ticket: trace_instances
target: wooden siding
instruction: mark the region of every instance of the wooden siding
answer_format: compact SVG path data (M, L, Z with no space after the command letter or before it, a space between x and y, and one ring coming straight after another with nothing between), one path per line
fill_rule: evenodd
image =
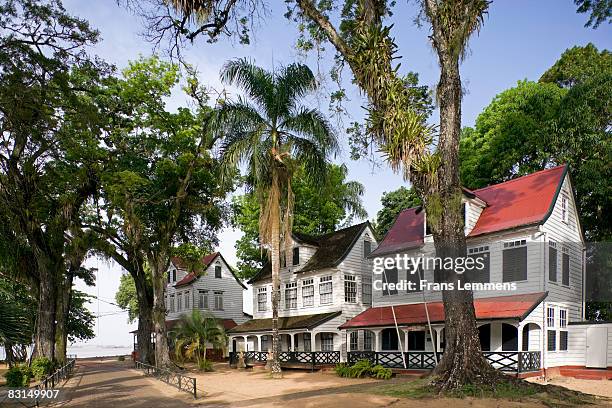
M183 310L177 310L173 313L167 312L167 320L174 320L179 318L183 314L191 312L194 309L199 309L198 305L199 297L199 290L208 290L208 309L203 309L213 314L216 318L223 319L232 319L239 324L248 320L243 311L243 287L237 282L223 258L219 256L210 264L201 276L190 284L175 288L173 283L167 286L167 297L173 294L175 295L175 307L176 305L176 295L180 293L181 295L188 291L190 292L190 305L189 309L185 309L185 304L183 300ZM214 295L215 291L223 292L223 310L215 310ZM220 264L222 273L221 278L215 278L215 266ZM179 269L177 275L177 281L186 275L187 272Z
M279 312L279 317L325 313L337 311L342 311L347 320L369 307L363 304L362 287L364 277L372 278L372 261L364 258L363 253L363 242L367 235L372 245L371 250L375 249L377 245L372 231L367 227L340 264L334 268L329 268L302 273L298 273L301 266L305 265L308 260L314 253L315 247L300 245L300 265L281 268L280 274L281 286L281 296ZM270 279L264 281L253 284L253 318L258 319L272 317L271 297L272 284ZM357 302L353 304L344 302L344 274L355 276L357 289ZM331 304L322 304L319 290L321 277L331 276L333 285ZM285 284L297 282L297 309L285 309ZM314 306L304 306L302 294L303 282L308 279L313 279L314 287ZM258 300L257 296L259 288L266 287L266 311L258 311Z

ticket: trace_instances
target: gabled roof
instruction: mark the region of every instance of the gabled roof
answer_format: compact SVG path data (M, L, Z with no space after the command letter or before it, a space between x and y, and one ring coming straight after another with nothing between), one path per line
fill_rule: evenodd
M366 228L371 227L369 221L358 224L330 233L318 236L314 236L297 233L293 233L294 240L313 246L317 247L316 251L303 267L296 270L295 273L299 273L322 269L335 267L343 261ZM271 276L271 269L269 261L248 283L252 283L272 277Z
M568 167L564 165L537 172L498 184L475 190L464 189L487 204L473 229L469 233L468 238L490 233L497 232L524 226L541 224L545 222L552 211L564 179L567 173ZM403 210L398 216L392 227L377 248L369 257L375 257L418 247L423 244L424 226L424 214L420 207Z
M203 257L202 259L203 271L207 269L215 260L219 256L227 266L235 280L246 290L246 287L237 277L232 269L222 256L220 252L214 252ZM174 287L179 287L187 285L197 280L199 276L195 271L190 272L184 277L175 284ZM181 258L177 257L173 257L171 260L174 265L179 269L187 270L187 264Z
M335 317L340 315L341 311L318 314L284 317L279 317L278 326L278 330L312 329L319 325L324 323ZM271 317L266 319L256 319L250 320L229 330L230 333L244 333L251 332L270 331L272 328L272 321Z
M524 319L546 298L547 292L484 298L473 300L477 319L482 320L509 319ZM366 310L340 326L340 329L388 326L394 326L395 322L391 305L381 307L374 307ZM395 305L394 307L398 326L427 324L427 316L424 303ZM444 322L445 318L443 302L427 302L427 309L431 323Z

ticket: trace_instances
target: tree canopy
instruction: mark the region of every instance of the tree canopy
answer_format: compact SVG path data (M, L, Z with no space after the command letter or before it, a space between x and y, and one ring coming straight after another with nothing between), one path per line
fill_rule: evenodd
M574 47L566 51L554 65L543 74L539 82L523 81L496 96L477 118L475 128L463 128L460 151L462 183L468 188L477 188L500 182L552 166L565 163L569 164L582 225L588 240L607 240L612 236L610 212L612 205L610 193L612 173L609 163L612 151L610 102L612 98L612 58L608 50L599 51L590 43L584 47Z

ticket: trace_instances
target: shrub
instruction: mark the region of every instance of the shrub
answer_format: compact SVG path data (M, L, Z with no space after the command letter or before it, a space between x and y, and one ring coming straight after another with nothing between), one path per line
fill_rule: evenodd
M367 376L379 379L390 379L392 375L391 370L383 367L380 365L373 366L369 360L364 359L359 361L352 366L342 363L336 365L335 371L338 376L348 378L362 378Z
M33 359L31 366L31 370L32 374L36 380L40 380L51 373L53 369L53 362L46 357L37 357Z
M199 364L199 369L202 371L209 372L213 371L213 365L212 361L208 360L201 360Z
M377 365L373 367L372 367L370 371L370 375L375 378L387 380L391 378L392 374L391 370L387 368L385 368L381 365Z
M123 362L121 361L125 361L125 356L121 355L119 356L118 356L117 360Z
M28 366L24 365L18 365L20 366L15 366L9 369L4 375L6 379L6 384L8 387L15 388L26 387L32 377L32 371Z

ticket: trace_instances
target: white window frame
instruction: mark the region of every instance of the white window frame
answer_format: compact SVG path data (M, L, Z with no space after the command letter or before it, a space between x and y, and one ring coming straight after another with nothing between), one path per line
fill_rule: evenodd
M345 274L344 277L344 299L346 303L357 303L357 281L355 275Z
M260 287L259 289L258 287L257 302L258 306L257 307L258 312L263 312L267 311L267 287Z
M569 223L569 199L567 195L568 194L562 193L561 196L561 217L563 222L567 224Z
M564 329L567 328L568 320L567 315L568 317L568 310L564 308L559 308L559 327L560 329Z
M215 291L213 292L214 298L214 310L224 310L223 305L223 291Z
M355 351L359 349L358 342L359 332L357 331L351 331L349 337L349 343L350 351Z
M189 310L190 308L190 291L186 291L185 293L184 291L184 300L185 310Z
M362 303L365 305L372 305L372 282L371 278L362 277Z
M285 309L288 310L293 309L297 309L297 282L291 282L285 284Z
M333 278L330 274L329 276L324 276L319 278L319 284L320 304L323 305L333 304Z
M320 337L321 343L321 351L333 351L334 343L334 337L333 333L321 333Z
M170 300L170 312L173 313L175 312L175 296L176 295L172 294L169 296Z
M551 328L555 328L555 307L553 306L548 306L547 309L547 313L546 317L547 327Z
M180 312L182 309L182 292L178 292L176 293L177 305L177 312Z
M314 307L314 279L310 278L311 279L306 279L302 281L302 307ZM306 291L312 292L310 294L306 294Z
M209 309L209 307L208 290L199 290L198 293L199 297L198 301L198 305L199 309Z

